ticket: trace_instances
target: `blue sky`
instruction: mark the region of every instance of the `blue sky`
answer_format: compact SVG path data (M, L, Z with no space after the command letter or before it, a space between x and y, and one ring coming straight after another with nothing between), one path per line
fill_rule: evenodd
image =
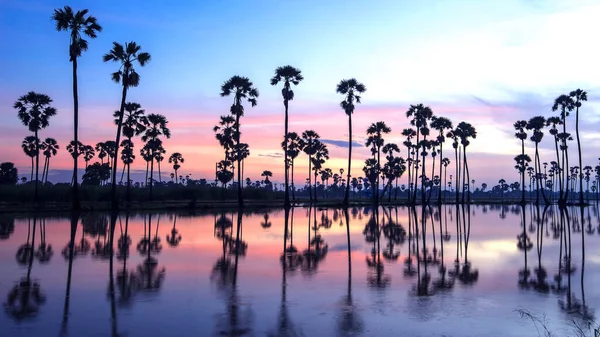
M475 154L474 173L482 179L492 179L506 171L506 176L515 176L512 159L519 146L512 136L512 121L539 114L549 116L551 103L556 96L579 87L588 90L590 101L582 112L589 147L600 145L596 131L600 118L596 93L600 90L600 53L595 32L600 31L600 4L595 1L517 1L511 0L491 1L337 1L76 1L0 1L0 109L5 121L0 128L0 143L8 159L27 169L28 162L17 147L27 132L18 122L11 103L30 89L52 96L59 113L45 134L65 143L70 139L71 113L71 65L68 61L68 35L55 31L50 17L54 9L68 4L75 9L88 8L104 29L79 61L82 133L91 143L114 137L110 117L119 104L120 88L109 80L115 65L102 63L101 58L111 47L112 42L135 41L152 54L152 61L140 71L143 83L130 91L129 100L140 102L148 111L168 115L173 129L172 148L191 158L190 165L218 155L219 150L210 130L220 115L228 111L229 100L218 96L220 84L235 73L252 79L261 93L259 105L248 112L244 134L248 137L257 170L268 163L266 154L276 153L282 126L279 90L268 85L275 67L288 64L302 69L305 79L296 89L296 99L292 104L291 128L299 131L311 124L325 139L347 140L345 118L337 105L340 99L334 87L341 78L356 77L368 87L363 105L358 108L354 133L361 136L369 123L385 118L394 131L389 140L398 141L400 130L408 124L403 116L409 104L423 103L431 105L435 113L448 116L456 122L463 120L471 121L481 133L471 149ZM332 166L343 162L346 149L332 150ZM506 166L489 173L490 157L506 162ZM357 171L369 151L365 149L355 157ZM57 159L57 169L68 168L67 154ZM210 171L198 165L187 169L200 175ZM597 155L588 150L590 165Z

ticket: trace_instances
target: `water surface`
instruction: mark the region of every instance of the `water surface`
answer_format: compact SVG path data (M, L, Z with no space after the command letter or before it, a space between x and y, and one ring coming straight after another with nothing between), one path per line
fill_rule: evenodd
M595 310L600 301L600 254L599 216L596 207L567 209L508 206L447 206L426 208L350 208L347 215L341 209L297 208L287 214L284 210L248 212L120 214L116 217L101 213L45 217L41 215L0 215L0 293L4 311L0 316L0 336L270 336L537 336L535 324L517 313L520 308L545 321L549 329L558 335L575 335L573 322L585 328L585 322L595 319Z

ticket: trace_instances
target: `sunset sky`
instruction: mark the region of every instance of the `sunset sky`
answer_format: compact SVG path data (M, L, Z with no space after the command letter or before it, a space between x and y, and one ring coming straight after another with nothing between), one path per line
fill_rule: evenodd
M434 114L449 117L456 124L464 119L475 126L479 135L470 148L472 179L493 184L501 177L517 181L513 158L520 150L511 123L537 115L550 116L554 97L580 87L588 92L589 100L581 110L585 165L597 165L599 143L600 105L596 93L600 92L599 44L596 34L600 29L600 2L579 0L425 1L382 0L373 2L357 1L140 1L0 1L0 114L0 161L15 161L22 175L29 177L29 159L23 154L19 143L30 133L20 123L12 106L18 97L32 90L50 95L59 113L39 136L56 138L63 149L51 163L51 181L69 180L70 157L64 148L72 136L71 66L68 56L68 33L56 32L51 17L53 9L69 4L76 10L88 8L104 28L79 60L80 138L87 145L114 138L116 130L112 122L112 112L119 108L121 88L109 78L117 64L101 62L102 55L110 50L113 40L121 43L135 41L153 56L149 65L139 69L141 85L130 90L127 101L139 102L147 112L167 115L173 137L164 143L168 153L181 152L186 160L180 173L213 180L214 163L224 156L211 130L221 115L228 113L232 99L219 97L220 85L232 75L249 76L261 93L256 108L247 107L242 122L242 140L250 145L251 155L246 164L247 175L256 181L264 168L273 171L275 181L282 181L283 107L279 90L268 83L276 67L289 64L302 70L305 80L295 89L295 99L290 105L290 131L316 130L330 146L331 160L325 165L336 171L346 165L347 118L339 106L340 96L334 90L340 79L355 77L368 87L353 117L355 141L362 144L368 124L382 119L393 129L388 141L401 142L400 131L409 125L404 115L410 104L424 103L433 109ZM354 151L353 173L362 175L363 162L370 152L363 146ZM546 134L541 161L553 160L553 143ZM306 156L301 155L297 162L297 184L305 179ZM136 141L136 170L146 168L138 153L141 145ZM163 171L165 177L171 172L165 160ZM574 115L567 124L574 127Z

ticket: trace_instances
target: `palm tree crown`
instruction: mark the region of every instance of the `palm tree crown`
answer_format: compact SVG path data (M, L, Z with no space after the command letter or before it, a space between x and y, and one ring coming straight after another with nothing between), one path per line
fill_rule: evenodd
M50 106L52 100L49 96L31 91L25 95L21 96L14 104L14 108L18 111L18 116L22 123L32 132L37 132L45 128L49 125L49 118L56 115L56 109Z
M337 86L336 92L345 96L344 100L340 104L341 108L345 111L347 115L351 115L354 111L355 107L354 102L361 104L361 96L356 93L361 94L365 92L366 90L365 84L359 83L356 79L352 78L347 80L342 80Z
M88 15L88 10L86 9L74 12L70 6L65 6L61 9L55 9L52 18L55 22L57 31L70 31L70 49L69 53L70 57L70 61L74 61L76 58L81 56L82 52L87 50L88 44L86 40L82 37L82 33L92 39L97 37L97 33L102 31L102 27L97 22L96 18Z
M136 62L143 67L150 61L151 55L146 52L140 52L141 48L136 42L127 42L124 46L116 42L113 42L113 47L108 54L103 55L103 61L107 62L111 61L120 63L120 66L118 70L112 74L112 80L117 83L122 83L124 87L137 87L139 84L140 77L133 66Z
M234 95L234 102L231 108L232 115L237 116L243 116L244 112L242 101L245 98L253 107L257 105L257 99L259 96L258 90L254 87L252 82L246 77L235 75L222 84L220 96L222 97Z

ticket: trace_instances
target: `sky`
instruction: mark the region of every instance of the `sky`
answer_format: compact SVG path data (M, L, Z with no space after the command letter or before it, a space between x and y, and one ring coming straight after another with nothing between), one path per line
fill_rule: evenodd
M79 60L80 140L87 145L115 138L116 129L112 123L112 113L119 108L121 87L110 80L117 64L102 62L102 55L110 50L113 41L122 43L134 41L153 56L149 64L137 70L141 77L140 86L130 89L127 100L140 103L146 112L166 115L173 136L164 142L167 153L181 152L186 160L179 173L196 178L214 179L214 164L224 156L212 130L221 115L228 114L231 98L219 97L221 84L234 74L249 77L261 93L256 108L247 107L242 122L242 141L249 144L251 154L244 169L252 180L258 180L263 169L272 170L275 181L283 181L283 160L280 145L283 135L283 107L280 90L269 83L276 67L289 64L302 70L305 79L294 89L295 99L290 104L290 131L314 130L328 143L331 158L326 165L336 171L347 165L347 118L339 106L342 97L334 91L339 80L354 77L368 87L353 117L353 138L362 145L369 125L382 119L393 129L386 141L402 142L400 131L410 125L404 115L410 104L428 104L436 115L448 117L456 124L464 120L474 125L479 135L469 148L471 177L477 184L519 179L512 158L521 151L512 126L514 121L538 115L553 116L551 106L555 97L580 87L588 92L588 100L580 110L584 165L597 165L600 136L600 106L597 94L600 90L600 53L595 32L600 31L600 2L587 0L419 1L381 0L372 2L343 0L317 1L125 1L0 1L0 161L16 162L21 175L29 176L30 162L19 146L28 131L18 120L13 104L18 97L32 90L51 96L58 113L39 136L57 138L62 150L50 163L50 181L68 181L72 157L63 149L72 138L72 72L68 54L69 34L56 31L51 18L53 9L68 5L77 10L87 8L103 28L97 39L89 41L89 49ZM352 172L362 176L363 161L371 154L366 147L354 147ZM306 178L308 160L303 154L297 159L296 184ZM541 148L542 161L553 161L553 143L547 134ZM143 173L145 166L138 154L133 170ZM165 177L172 171L165 160L162 171ZM575 156L576 142L572 142L571 151ZM567 124L574 126L574 115Z

